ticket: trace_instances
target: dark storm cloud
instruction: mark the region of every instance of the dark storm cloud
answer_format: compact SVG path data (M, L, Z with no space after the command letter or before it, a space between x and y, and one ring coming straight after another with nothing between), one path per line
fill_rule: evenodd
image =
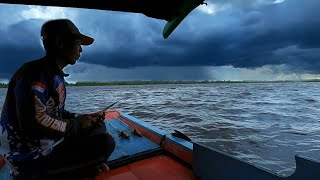
M320 2L315 0L308 0L303 2L296 0L288 0L279 4L265 3L265 6L257 6L264 1L249 1L245 6L235 2L239 1L226 1L233 4L233 9L217 13L216 15L212 16L197 12L192 13L173 33L167 40L161 39L159 35L164 24L152 21L147 23L143 20L132 23L129 18L117 19L109 20L99 26L104 27L111 32L106 32L105 37L112 36L117 38L111 38L109 44L105 44L106 50L100 49L100 51L89 51L84 57L84 61L100 64L110 67L115 67L126 68L138 66L149 66L153 65L164 66L206 66L210 65L214 66L231 65L235 67L248 68L254 68L266 65L274 65L285 64L301 71L310 72L320 72L320 67L313 61L320 58L320 54L317 50L320 46L320 19L316 18L320 7ZM284 52L280 54L274 51L297 45L298 58ZM308 51L302 51L306 49L313 49L312 54ZM117 30L117 31L110 29L110 24Z
M217 7L222 6L228 7L211 15L198 11L193 11L166 40L162 38L162 30L166 21L152 19L140 14L134 14L105 11L79 10L75 22L81 31L95 38L94 45L83 47L84 51L81 58L82 62L118 68L129 68L145 66L225 66L230 65L234 67L249 68L255 68L267 65L275 65L286 64L293 71L299 72L320 73L320 64L315 62L320 59L320 21L318 17L320 5L320 1L316 0L288 0L278 4L273 4L271 0L248 0L244 1L232 0L226 1L210 0L209 3L216 3ZM27 20L12 25L0 28L0 64L1 74L9 74L25 61L39 57L43 52L39 39L39 31L43 21Z
M12 74L22 63L38 58L43 55L43 51L40 43L39 34L39 27L42 22L35 20L29 20L27 21L22 21L4 28L0 29L1 36L0 37L0 66L1 78L10 78Z

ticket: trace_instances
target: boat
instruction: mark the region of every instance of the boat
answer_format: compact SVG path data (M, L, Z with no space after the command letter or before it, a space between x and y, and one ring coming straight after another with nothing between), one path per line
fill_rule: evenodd
M112 180L116 179L137 180L147 180L151 179L168 180L195 180L199 179L204 180L240 180L244 179L249 180L274 180L278 179L285 180L320 179L320 163L315 160L300 156L296 156L296 170L292 175L285 177L276 174L262 167L248 163L218 150L214 149L193 141L188 136L177 130L173 132L167 132L156 127L144 121L125 113L115 110L108 110L105 114L105 124L109 132L114 138L116 143L116 147L106 163L110 167L110 171L104 172L95 178L97 180ZM5 162L3 158L0 158L0 179L10 179L10 168Z

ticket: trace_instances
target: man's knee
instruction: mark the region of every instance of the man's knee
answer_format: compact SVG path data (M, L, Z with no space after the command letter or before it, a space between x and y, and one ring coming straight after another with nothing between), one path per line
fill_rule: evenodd
M105 156L109 157L114 150L115 148L115 143L114 139L111 134L107 133L105 134L103 134L97 135L95 139L93 140L95 141L99 144L99 148L104 155L105 153Z

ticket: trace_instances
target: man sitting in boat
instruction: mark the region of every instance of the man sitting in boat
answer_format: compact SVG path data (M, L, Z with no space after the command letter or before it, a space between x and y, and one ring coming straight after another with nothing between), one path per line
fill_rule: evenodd
M61 70L66 66L75 64L79 58L82 51L81 45L91 45L95 39L81 34L77 27L68 19L58 19L46 22L42 27L41 32L41 36L46 55L40 59L28 62L18 69L10 81L5 102L3 108L1 116L1 123L3 131L7 133L7 138L9 145L8 153L4 154L7 162L11 167L12 176L16 179L77 179L94 176L101 172L109 169L105 162L114 150L115 144L113 137L107 132L104 122L104 112L78 115L65 110L65 104L66 92L64 76L67 75Z

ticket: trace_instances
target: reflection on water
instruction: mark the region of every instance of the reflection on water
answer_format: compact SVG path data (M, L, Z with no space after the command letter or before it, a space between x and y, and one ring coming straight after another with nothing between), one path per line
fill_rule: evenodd
M112 86L98 87L67 87L67 102L66 106L68 110L81 113L96 111L113 103L120 100L114 108L143 120L170 132L176 129L183 132L193 140L223 151L249 162L259 165L283 175L290 175L295 169L294 155L298 154L312 158L320 161L320 124L319 120L320 110L320 96L318 92L319 83L254 83L238 84L187 85ZM5 89L0 89L0 109L4 100Z

